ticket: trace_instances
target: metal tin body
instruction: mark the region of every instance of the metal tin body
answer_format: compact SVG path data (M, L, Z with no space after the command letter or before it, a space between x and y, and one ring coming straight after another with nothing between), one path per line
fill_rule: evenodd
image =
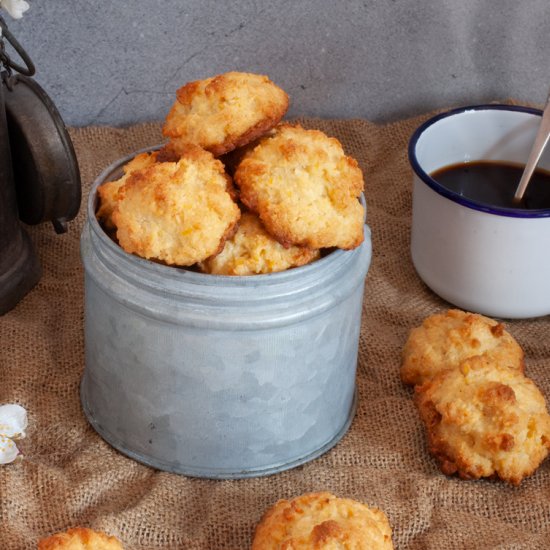
M125 253L102 230L94 216L96 186L113 176L110 168L98 179L90 195L87 224L82 235L82 253L86 274L85 336L86 366L81 388L82 405L90 423L111 445L135 459L161 469L198 477L235 478L264 475L287 469L317 457L335 444L345 433L353 417L355 402L355 377L364 281L371 259L370 230L365 226L365 242L353 251L338 250L309 265L279 273L246 277L213 276L156 264Z

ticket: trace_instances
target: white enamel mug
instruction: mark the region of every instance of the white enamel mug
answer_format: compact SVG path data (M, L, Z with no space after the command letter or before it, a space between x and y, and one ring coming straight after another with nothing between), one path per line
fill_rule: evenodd
M484 205L446 188L430 176L436 170L454 164L480 160L525 163L540 123L541 111L523 107L503 105L480 105L451 110L428 120L415 131L409 143L409 158L413 171L413 194L411 248L412 261L419 276L436 294L461 309L499 318L529 318L550 314L550 209L528 210ZM550 171L550 150L546 150L537 166Z

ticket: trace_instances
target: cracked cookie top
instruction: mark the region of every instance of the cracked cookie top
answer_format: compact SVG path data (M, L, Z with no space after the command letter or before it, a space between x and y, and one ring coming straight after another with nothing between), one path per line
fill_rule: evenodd
M380 510L351 499L337 497L327 492L305 494L290 500L281 500L265 513L256 529L251 550L318 550L353 549L392 550L391 529L386 515Z
M231 181L224 171L223 165L208 152L196 146L188 146L178 162L161 162L132 173L118 192L119 198L112 217L117 230L116 236L120 245L125 251L149 259L161 261L169 265L187 266L200 262L222 250L226 239L232 234L240 216L240 210L230 194Z
M280 121L288 109L289 101L287 93L273 83L267 76L240 72L229 72L213 77L188 83L176 91L177 99L166 118L162 133L170 139L166 149L177 155L190 143L198 145L218 156L249 143L266 132Z
M356 160L346 155L339 141L317 130L307 130L298 125L281 124L270 135L260 139L259 144L244 155L235 172L235 182L240 189L241 201L251 210L257 213L269 232L285 246L291 245L306 246L314 249L336 247L344 249L352 249L360 245L363 240L364 209L358 199L363 189L363 176Z

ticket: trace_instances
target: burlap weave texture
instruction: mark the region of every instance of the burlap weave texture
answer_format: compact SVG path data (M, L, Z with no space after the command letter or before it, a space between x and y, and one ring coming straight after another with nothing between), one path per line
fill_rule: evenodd
M307 465L265 478L230 481L202 480L161 472L137 463L112 449L89 426L81 410L78 389L84 367L83 336L83 273L79 252L79 239L84 220L87 192L93 180L109 163L133 151L161 141L160 124L143 124L126 129L88 128L71 130L83 178L83 207L66 235L58 236L48 224L28 229L45 270L41 282L15 309L0 319L0 403L19 402L29 410L30 422L27 438L20 443L24 457L14 464L0 467L0 550L34 549L39 538L75 525L89 526L118 536L129 550L245 550L250 547L254 526L265 509L277 500L310 491L326 490L383 508L390 520L397 549L550 549L550 460L517 489L495 481L468 482L444 476L426 450L423 428L412 402L410 390L399 381L400 352L410 328L419 324L424 317L449 306L428 290L418 278L410 261L411 173L405 152L409 136L428 115L381 126L360 120L343 121L303 120L304 124L340 138L347 152L359 160L365 175L368 218L373 238L373 260L366 281L358 368L359 408L349 432L333 450ZM526 372L550 398L550 319L544 318L506 323L526 352Z

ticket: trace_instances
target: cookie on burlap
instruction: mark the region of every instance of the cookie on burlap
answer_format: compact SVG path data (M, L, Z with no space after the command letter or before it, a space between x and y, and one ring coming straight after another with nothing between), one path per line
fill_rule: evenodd
M420 384L444 370L456 367L467 358L477 355L484 355L492 358L497 364L523 371L523 351L514 338L504 329L504 325L482 315L452 309L445 312L432 315L426 318L420 327L412 329L402 352L401 380L407 384Z
M200 264L201 270L206 273L221 275L236 275L241 276L276 272L304 265L318 258L321 253L317 250L295 246L285 248L266 231L257 215L250 212L243 212L239 221L237 230L233 236L226 241L222 252L206 260Z
M291 500L281 500L267 511L256 528L251 550L324 550L349 549L392 550L391 529L386 515L378 508L370 508L355 500L337 497L327 492L321 492L302 495Z
M262 138L258 145L244 156L235 173L235 181L240 189L242 202L253 211L257 212L269 232L284 245L298 245L313 248L336 247L350 250L360 245L363 240L364 209L358 199L363 189L363 178L361 170L355 160L345 154L339 141L317 130L307 130L297 125L281 124L270 137Z
M232 233L240 216L240 210L228 191L230 180L224 171L223 165L208 152L196 146L188 146L179 161L158 163L130 175L118 192L119 198L112 216L117 229L116 236L121 247L126 251L148 259L158 260L170 265L188 266L204 260L222 249L225 241Z
M442 471L449 475L456 473L463 479L478 479L484 477L498 477L516 486L534 472L550 452L550 421L544 397L536 385L519 370L500 366L491 356L474 356L464 361L459 367L442 372L415 389L415 400L427 430L430 452L438 459Z
M38 542L38 550L123 550L123 546L114 536L110 536L87 528L78 527L70 529L65 532L57 533Z
M105 229L109 231L115 229L112 217L113 212L118 201L118 193L120 189L126 182L130 174L134 172L153 165L157 162L157 152L149 153L145 152L137 155L123 167L123 175L118 180L107 182L98 187L97 192L99 199L99 207L96 213L97 218Z
M267 76L240 72L230 72L207 79L191 82L178 89L176 93L177 99L166 118L163 133L170 140L167 148L176 153L185 149L186 144L191 143L199 145L217 156L249 143L263 134L278 123L287 111L289 102L286 92L273 83Z

